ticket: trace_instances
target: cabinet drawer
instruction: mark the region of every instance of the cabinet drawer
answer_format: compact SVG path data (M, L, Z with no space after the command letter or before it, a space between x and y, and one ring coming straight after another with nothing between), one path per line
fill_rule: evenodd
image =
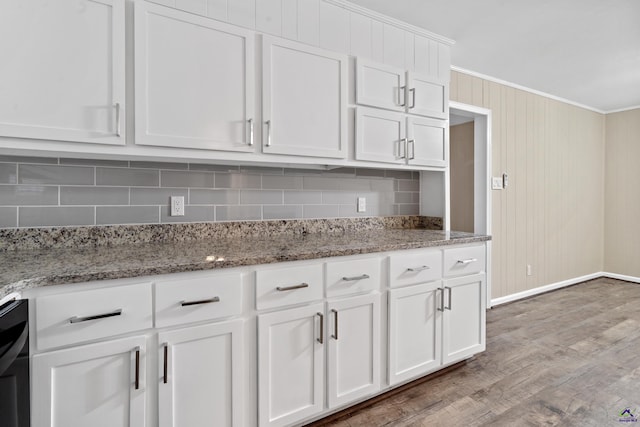
M160 282L155 285L156 295L156 306L155 310L157 328L224 317L240 314L242 309L242 288L241 273L235 274L208 276L197 278Z
M323 298L323 269L322 264L317 264L256 271L256 308L260 310L318 300Z
M477 245L475 246L451 249L446 249L444 252L444 273L445 277L464 275L477 273L485 270L485 245Z
M370 258L368 259L328 262L326 264L326 297L332 297L341 296L367 292L380 289L380 260L376 258Z
M36 299L36 342L38 350L42 350L126 333L152 327L152 296L150 283L139 284L60 294L43 297Z
M394 254L390 256L390 285L392 288L436 280L442 278L442 252L439 250L425 250L417 252L410 252Z

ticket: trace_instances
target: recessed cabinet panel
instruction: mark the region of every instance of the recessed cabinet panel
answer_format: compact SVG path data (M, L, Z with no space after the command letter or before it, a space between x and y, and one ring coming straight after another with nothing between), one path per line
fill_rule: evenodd
M124 0L87 0L65 1L30 0L8 0L0 2L0 51L3 55L0 70L0 136L120 145L124 145L125 71L124 59L125 41L125 15Z
M405 111L406 102L405 99L405 71L401 69L372 62L358 58L356 66L356 104L365 105L398 111Z
M449 151L447 142L448 140L448 127L446 121L415 117L410 116L407 118L408 136L408 142L407 155L408 163L412 165L425 166L446 167L448 164Z
M346 111L347 57L342 55L290 41L263 35L263 152L268 153L317 157L345 158L347 151Z
M135 19L136 65L135 69L136 93L136 144L175 147L243 151L253 151L254 131L254 36L253 32L197 16L144 2L137 2Z
M357 160L363 160L402 164L405 163L406 149L406 129L405 116L401 113L358 107L356 114L356 151L355 156Z

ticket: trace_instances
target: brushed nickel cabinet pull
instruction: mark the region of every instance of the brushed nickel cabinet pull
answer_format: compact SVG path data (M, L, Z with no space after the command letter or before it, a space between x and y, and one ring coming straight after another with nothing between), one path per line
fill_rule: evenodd
M411 88L410 90L409 88L409 92L411 92L412 96L412 103L409 107L410 109L415 108L416 102L416 90L415 88Z
M305 283L300 283L302 284L285 287L279 287L281 286L276 287L276 290L281 292L283 291L287 291L305 288L309 287L309 284Z
M167 385L168 379L168 343L165 343L164 346L163 353L164 351L163 370L163 383Z
M267 120L265 123L267 126L267 139L266 146L269 147L271 146L271 120Z
M254 142L254 125L253 120L251 117L249 120L248 118L249 130L249 140L248 144L249 146L253 146Z
M463 260L459 260L458 259L457 264L462 264L464 265L479 261L476 259L478 258L471 258Z
M183 307L188 306L206 304L220 302L220 298L217 296L207 299L191 301L181 301L180 305Z
M408 141L408 146L412 147L411 148L411 154L409 158L408 156L408 160L414 160L415 158L415 140L413 139L409 140Z
M398 105L403 107L406 106L406 96L403 103L402 101L401 103L401 94L405 92L406 88L406 86L400 86L402 87L398 87Z
M426 265L422 265L424 266L409 268L407 268L407 271L412 272L418 272L430 269L430 267Z
M135 350L135 389L137 390L139 389L140 369L140 347L136 347Z
M448 299L449 301L448 306L444 307L446 309L451 311L452 305L452 288L447 286L446 286L443 288L448 290Z
M116 131L115 133L117 137L121 137L121 110L120 103L116 103L115 105L116 123Z
M324 337L324 316L322 313L318 312L317 311L317 316L321 317L320 318L320 335L318 339L317 337L317 341L321 344L325 343L324 342L323 335Z
M334 334L331 336L336 340L338 340L338 311L334 309L330 310L334 313Z
M74 316L69 319L69 322L73 324L75 323L79 323L88 321L101 319L118 316L122 314L122 309L117 309L112 312L95 315L93 315L82 317Z
M370 278L371 277L367 274L363 274L359 276L345 277L342 278L343 281L356 281Z
M444 303L444 288L438 288L437 291L439 290L440 292L440 306L438 307L437 308L438 311L444 312L445 308Z

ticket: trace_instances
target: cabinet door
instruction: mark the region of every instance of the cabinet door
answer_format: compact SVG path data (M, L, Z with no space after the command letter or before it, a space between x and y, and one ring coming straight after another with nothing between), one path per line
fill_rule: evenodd
M347 56L289 41L263 35L263 152L288 155L297 155L319 157L345 158L347 151L346 97L347 93Z
M407 117L408 137L407 156L409 164L414 165L425 166L446 167L448 164L449 150L449 133L447 121L415 117Z
M324 327L323 304L319 303L309 306L265 314L258 316L258 354L259 426L284 426L321 412L324 407L323 397L324 385Z
M327 313L329 330L327 334L328 346L328 405L331 409L379 391L380 385L380 295L376 293L328 303Z
M484 273L444 281L445 301L445 309L443 313L443 363L447 364L462 360L485 350L486 338L486 286Z
M125 15L124 0L86 0L64 1L34 0L5 0L0 3L0 50L3 59L0 68L0 136L121 145L125 143L124 134L125 71L124 60Z
M146 346L144 337L131 337L35 355L32 361L33 384L38 385L32 388L32 427L145 427L145 374Z
M160 427L201 426L242 426L242 362L244 357L242 332L243 320L236 320L227 322L203 325L158 333L159 353L159 423Z
M183 12L142 1L135 4L135 36L136 144L188 148L237 151L253 151L254 73L254 32Z
M376 63L358 58L356 65L356 104L363 105L405 112L406 102L405 70L385 65Z
M407 146L406 131L406 123L405 114L362 107L358 107L356 113L356 147L355 156L357 160L364 160L389 163L404 164L405 162Z
M442 307L441 280L399 289L393 289L389 291L389 384L394 385L430 372L438 368L441 364L441 335Z
M437 80L430 76L411 72L408 72L407 85L407 113L442 119L448 119L449 86L448 82Z

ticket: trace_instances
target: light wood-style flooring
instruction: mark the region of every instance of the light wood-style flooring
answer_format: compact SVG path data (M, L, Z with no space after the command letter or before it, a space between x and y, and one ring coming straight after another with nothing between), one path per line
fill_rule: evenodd
M487 316L487 350L456 369L414 386L363 409L343 414L337 419L325 421L325 425L342 427L371 426L549 426L589 426L640 425L640 285L611 279L598 279L491 309ZM627 407L639 419L638 423L621 422L621 414Z

